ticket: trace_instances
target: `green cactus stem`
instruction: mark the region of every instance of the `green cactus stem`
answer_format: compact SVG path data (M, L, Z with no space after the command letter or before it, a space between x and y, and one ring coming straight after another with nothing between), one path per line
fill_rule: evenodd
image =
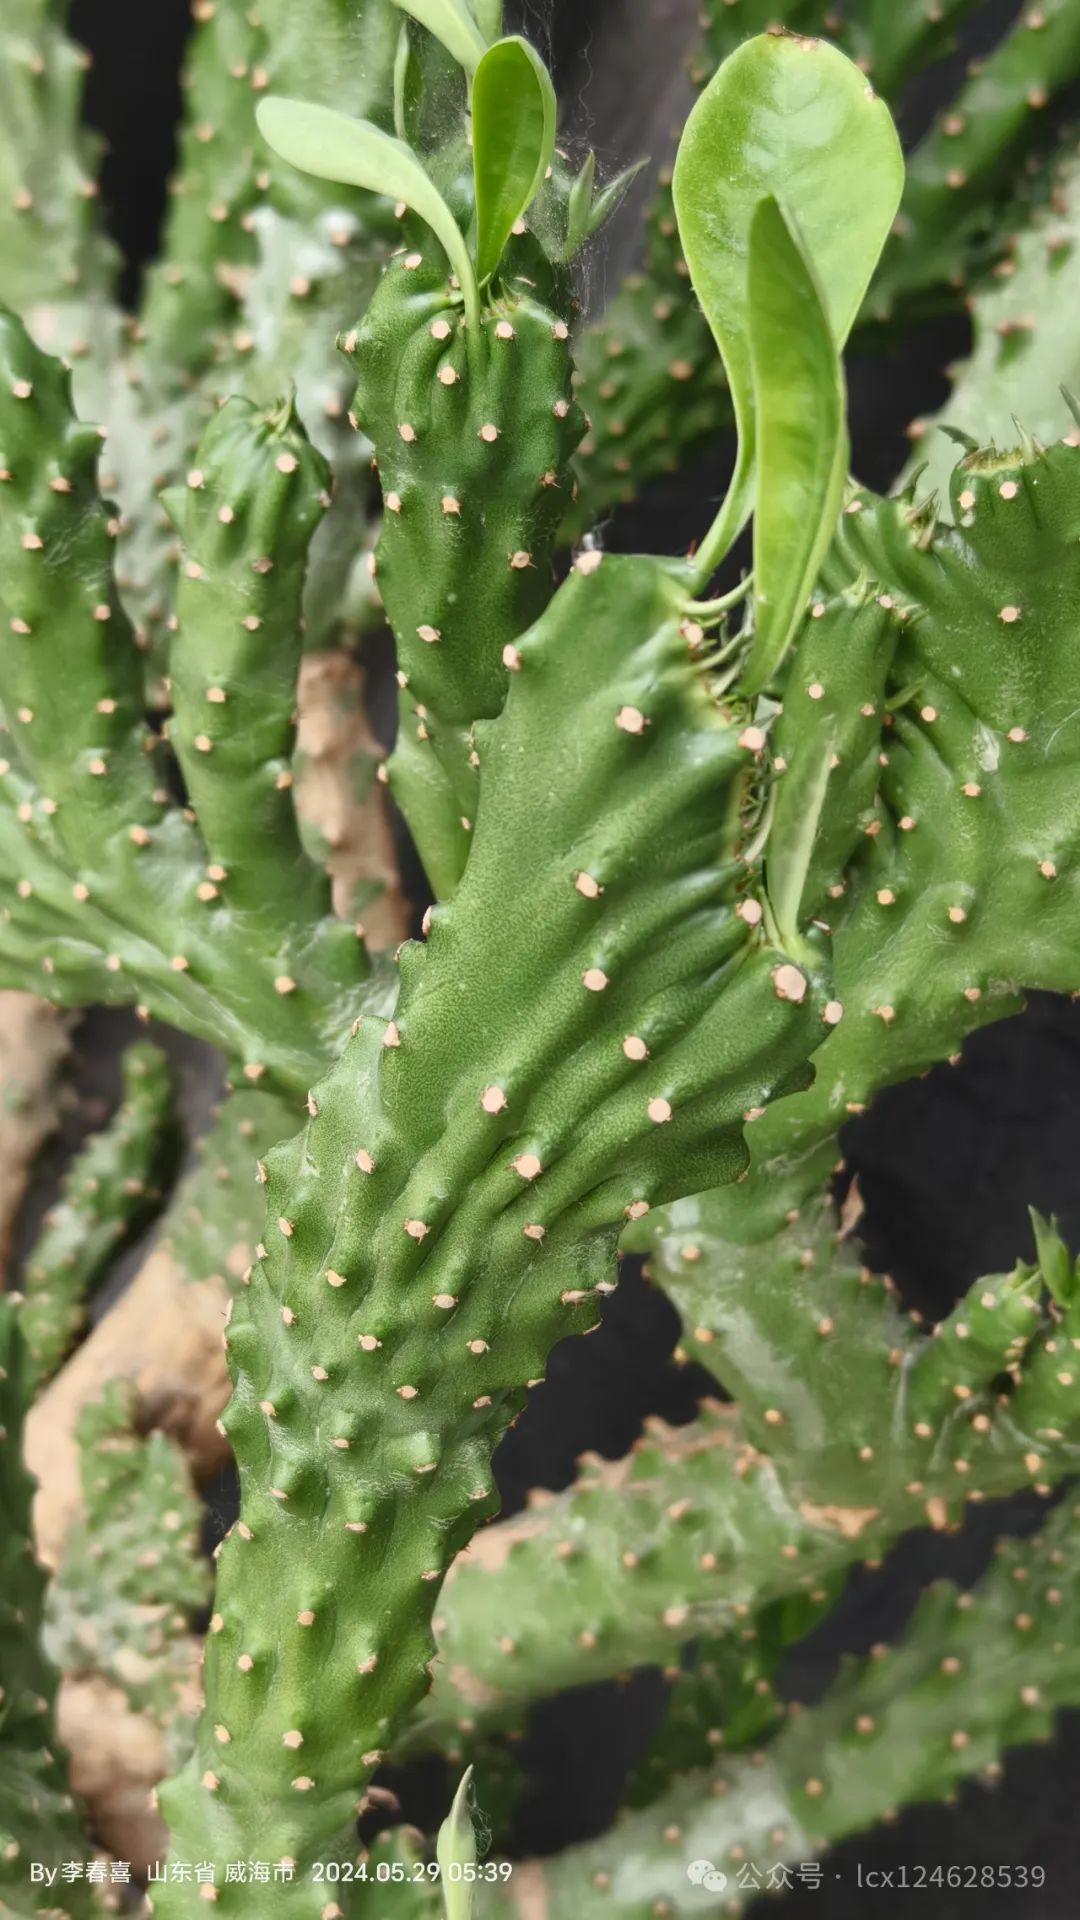
M165 498L181 538L184 558L178 598L170 683L173 706L168 732L211 864L227 871L226 898L255 927L262 917L279 918L281 896L287 897L301 922L317 921L326 910L326 877L304 854L292 797L296 686L300 659L300 607L307 546L329 500L330 473L299 427L291 401L267 417L241 398L227 401L206 430L185 488Z
M84 1504L82 1524L71 1531L46 1603L45 1648L59 1672L74 1681L97 1675L119 1688L133 1709L168 1727L190 1695L192 1682L190 1616L209 1599L210 1572L200 1553L201 1508L181 1452L162 1434L137 1435L135 1399L126 1383L111 1382L100 1401L83 1409L78 1424Z
M814 1629L836 1601L842 1581L834 1578L807 1594L794 1594L765 1607L733 1633L683 1649L683 1663L666 1671L671 1687L664 1716L629 1778L622 1799L628 1808L652 1805L682 1774L710 1764L718 1748L730 1753L758 1747L774 1733L783 1716L783 1706L774 1686L784 1652Z
M528 1897L553 1920L651 1920L661 1902L675 1914L722 1909L735 1915L744 1909L740 1894L770 1890L769 1869L818 1860L829 1847L914 1803L948 1798L966 1778L1000 1779L1004 1751L1051 1737L1054 1711L1080 1703L1077 1609L1080 1605L1080 1509L1066 1501L1028 1540L1001 1540L990 1568L969 1593L943 1581L927 1591L896 1641L847 1662L819 1705L794 1713L762 1753L728 1760L686 1777L646 1813L625 1814L605 1837L514 1873L499 1893L485 1888L478 1901L480 1916L529 1911ZM707 1883L688 1883L687 1866L699 1859L727 1878L710 1905ZM797 1884L797 1875L773 1872L771 1891Z
M144 1044L128 1047L121 1060L122 1101L108 1126L88 1140L66 1175L60 1197L48 1215L20 1281L22 1329L28 1352L27 1379L32 1394L55 1372L81 1328L87 1294L116 1252L139 1231L157 1208L172 1158L171 1083L167 1060L159 1048Z
M402 688L399 747L389 763L390 778L437 895L451 894L464 866L476 817L479 785L472 724L497 714L506 690L506 653L541 612L552 591L552 554L571 485L569 461L585 427L572 397L568 321L512 279L468 342L437 251L427 231L421 244L392 263L362 325L343 341L359 379L354 406L357 421L375 447L385 513L375 557L379 591L395 635Z
M240 392L266 408L294 380L300 411L321 451L333 457L338 484L334 507L313 543L306 607L312 644L335 642L342 621L353 625L364 605L345 532L368 509L372 486L363 449L346 428L350 380L335 351L335 336L369 297L398 226L389 207L344 188L331 189L282 168L256 132L255 107L271 85L365 112L389 125L393 62L400 17L390 0L366 0L361 15L340 0L308 0L302 11L274 0L255 9L242 0L198 0L186 74L181 154L159 263L151 271L140 314L136 347L104 389L87 389L80 371L79 397L108 421L115 490L123 509L118 570L123 598L149 651L155 697L167 668L167 626L176 587L176 549L155 498L161 485L182 483L215 400Z
M821 1051L814 1087L777 1104L753 1123L751 1176L722 1201L729 1240L757 1240L818 1190L836 1156L836 1132L880 1088L957 1054L967 1032L1020 1009L1025 989L1076 990L1076 866L1080 832L1075 805L1075 658L1069 643L1077 586L1071 551L1080 534L1080 471L1076 447L968 456L951 477L951 528L908 499L883 503L862 492L852 495L827 580L845 582L861 572L875 587L897 640L878 707L883 720L877 799L855 824L856 852L842 872L848 779L858 780L863 748L853 737L848 768L833 769L825 793L824 834L816 882L826 893L802 897L803 911L824 910L833 935L834 990L845 1015ZM768 854L783 877L795 855L805 792L820 769L820 756L800 744L799 716L812 704L827 710L832 676L820 653L830 621L844 618L826 591L791 666L776 742L797 782L784 831Z
M908 430L915 446L908 474L923 496L935 490L942 503L949 499L949 477L962 454L948 428L979 438L981 444L1009 445L1015 439L1018 422L1033 439L1046 443L1077 432L1063 405L1062 388L1080 390L1080 353L1073 319L1080 294L1080 160L1071 142L1068 156L1052 172L1049 200L1016 235L1001 270L977 288L970 301L975 343L970 358L958 367L951 393L936 417L915 420Z
M258 196L254 107L259 89L267 84L265 68L269 42L261 11L233 0L193 0L195 27L187 54L183 82L186 98L178 171L170 183L170 202L160 261L151 271L139 318L147 376L167 379L174 388L206 368L231 317L237 313L243 275L254 257L251 211Z
M250 821L251 838L238 875L215 860L187 813L169 802L169 767L144 722L139 658L111 578L111 545L115 527L97 497L93 479L97 436L71 413L67 375L8 317L0 319L0 459L8 477L0 486L0 543L6 635L0 662L0 694L6 726L0 776L0 868L11 891L0 930L0 977L5 985L37 985L59 1003L134 1001L225 1047L252 1078L267 1070L292 1087L304 1090L359 1008L367 961L352 927L329 918L329 883L319 875L304 892L308 906L322 893L322 917L297 921L291 899L278 892L252 915L246 873L273 870L262 843L266 820ZM217 493L214 553L207 542L184 565L219 569L207 587L206 631L189 615L175 640L174 666L179 686L227 696L206 701L205 737L223 753L243 697L228 676L242 659L247 630L221 631L230 568L248 560L250 605L262 604L260 568L265 568L263 512L280 513L281 489L310 517L311 462L255 428L246 496L233 503ZM280 651L299 622L299 568L292 559L270 629ZM215 421L208 453L204 506L214 494L214 448L225 430ZM291 774L252 767L251 778L287 786ZM282 863L277 869L294 891L299 871ZM64 648L64 673L55 671L58 647ZM278 833L281 802L269 809Z
M41 1633L45 1579L33 1556L30 1513L33 1484L21 1461L22 1414L26 1402L25 1357L17 1309L11 1299L0 1295L0 1551L3 1563L0 1584L0 1908L15 1920L46 1911L78 1920L92 1910L86 1884L58 1884L63 1861L85 1862L89 1851L75 1803L68 1789L66 1761L54 1738L56 1676L41 1647ZM30 1880L34 1861L55 1872L56 1880L49 1886Z
M987 210L998 199L1011 200L1021 160L1038 139L1045 109L1080 73L1080 17L1068 0L1043 0L1023 8L1010 34L975 68L937 124L909 158L907 191L892 244L884 257L869 298L868 316L880 320L891 319L900 304L907 306L956 283L967 243L979 244L987 226Z
M242 1520L223 1547L206 1669L207 1705L194 1764L160 1796L179 1858L233 1858L254 1833L299 1863L284 1911L315 1911L309 1863L345 1846L354 1800L399 1720L426 1687L431 1611L445 1567L492 1504L489 1453L558 1338L594 1323L622 1220L677 1190L739 1172L742 1115L796 1075L824 1030L818 989L737 914L739 793L757 747L736 709L719 705L686 643L683 571L649 561L587 558L509 662L510 694L499 720L477 729L484 791L466 877L452 906L434 911L427 945L402 949L400 1002L390 1025L364 1018L336 1073L316 1088L306 1135L269 1158L267 1251L229 1326L235 1393L224 1418L242 1473ZM566 757L561 719L570 705L592 751ZM191 1892L170 1884L154 1896L165 1915L190 1909ZM223 1911L251 1909L244 1888L221 1888ZM533 849L526 897L517 848ZM356 1579L378 1556L378 1582Z
M934 1335L917 1332L882 1284L837 1239L837 1222L824 1200L762 1247L730 1246L712 1234L699 1199L676 1207L653 1263L685 1310L685 1346L744 1398L738 1409L705 1404L694 1423L676 1430L655 1422L625 1462L586 1457L574 1488L534 1498L526 1517L489 1530L453 1571L436 1618L440 1659L434 1690L413 1718L404 1746L447 1745L460 1719L476 1729L519 1725L523 1708L536 1697L652 1664L667 1666L686 1641L739 1630L761 1607L788 1594L812 1595L854 1560L874 1559L912 1527L948 1528L960 1520L965 1505L1034 1485L1044 1491L1076 1468L1080 1438L1080 1390L1060 1355L1077 1317L1075 1277L1064 1314L1043 1302L1043 1274L1035 1265L977 1281ZM1014 1369L1007 1393L999 1377Z
M0 118L0 301L27 313L38 307L82 303L107 291L114 267L114 251L98 229L95 144L79 124L86 55L63 31L64 8L53 0L17 0L5 7L3 25L3 109Z

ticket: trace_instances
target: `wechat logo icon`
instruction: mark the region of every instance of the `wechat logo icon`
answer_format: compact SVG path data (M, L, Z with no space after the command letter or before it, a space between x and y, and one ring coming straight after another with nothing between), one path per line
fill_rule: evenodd
M721 1871L715 1868L712 1862L706 1859L699 1859L690 1863L686 1870L688 1880L694 1885L715 1893L723 1892L727 1885L727 1876Z

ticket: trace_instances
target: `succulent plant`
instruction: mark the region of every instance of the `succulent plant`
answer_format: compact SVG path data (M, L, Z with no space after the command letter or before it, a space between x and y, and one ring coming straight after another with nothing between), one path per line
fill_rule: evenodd
M1075 746L1079 439L1050 383L1068 375L1072 157L1016 183L1043 107L1080 69L1076 11L1057 0L1024 14L912 156L907 178L886 100L947 49L969 5L789 4L784 32L755 0L709 7L699 94L653 220L649 270L616 297L599 333L579 328L573 259L625 188L560 150L552 80L495 0L199 1L166 244L133 328L122 322L82 175L76 59L46 6L19 22L13 118L0 137L0 180L42 170L0 223L26 223L0 270L0 679L0 982L69 1007L130 1005L220 1049L233 1087L139 1277L77 1348L84 1292L170 1175L167 1071L152 1045L130 1050L122 1107L83 1151L0 1319L7 1614L0 1621L0 1906L19 1915L57 1907L58 1883L28 1880L22 1861L71 1859L70 1912L92 1912L103 1887L56 1743L56 1694L94 1836L138 1861L158 1915L266 1913L335 1920L476 1920L530 1897L563 1916L712 1910L743 1856L798 1862L910 1800L941 1795L1071 1702L1068 1571L1080 1539L1068 1496L1030 1546L1007 1548L972 1600L930 1595L889 1655L844 1672L817 1709L782 1712L779 1662L831 1606L849 1570L913 1528L954 1529L969 1502L1068 1482L1080 1459L1078 1268L1056 1226L1034 1215L1035 1258L976 1281L932 1331L913 1324L857 1251L858 1192L834 1195L842 1125L888 1083L919 1073L1036 990L1077 992ZM574 1485L496 1527L492 1454L563 1338L597 1325L624 1252L642 1252L683 1320L677 1362L703 1365L720 1390L679 1428L653 1421L623 1462L584 1457ZM513 1826L526 1715L546 1695L653 1665L667 1677L668 1702L611 1835L538 1868L489 1855ZM1021 193L1040 210L976 300L976 351L944 416L983 444L929 441L933 469L884 499L850 481L843 348L943 302L998 254ZM732 421L739 441L731 489L681 558L612 555L591 528L615 498ZM355 1818L397 1805L377 1774L434 1747L447 1761L450 1813L435 1841L398 1826L361 1848ZM399 736L387 768L365 728L354 640L385 614L397 649ZM198 1615L208 1587L192 1481L233 1450L241 1509L218 1552L197 1723ZM435 898L409 941L382 787L388 783ZM49 1125L49 1046L31 1076L41 1098L24 1159ZM35 1527L53 1589L32 1559L26 1457L41 1479ZM140 1751L114 1766L100 1701Z

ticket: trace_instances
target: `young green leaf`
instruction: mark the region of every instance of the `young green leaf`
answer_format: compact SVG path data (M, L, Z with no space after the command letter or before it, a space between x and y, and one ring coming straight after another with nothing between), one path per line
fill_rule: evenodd
M590 236L602 227L643 169L649 164L646 156L625 168L593 197L587 223L586 234Z
M475 1867L477 1856L475 1832L469 1805L469 1792L473 1771L471 1765L463 1775L448 1815L440 1828L436 1845L445 1920L470 1920L473 1904L474 1884L468 1870Z
M414 18L438 39L457 63L471 76L486 51L487 40L477 23L477 19L466 0L394 0L394 4Z
M442 245L461 286L469 320L479 320L479 303L475 277L467 245L450 210L412 150L401 140L335 109L270 95L259 103L256 116L260 132L274 151L299 170L327 180L353 185L402 201L427 222Z
M409 121L416 95L417 67L407 25L403 22L400 31L395 56L393 80L393 99L394 131L398 139L407 143Z
M557 105L552 84L544 64L526 41L516 36L499 41L485 53L475 70L472 91L472 126L477 238L476 243L477 272L481 285L494 273L513 228L540 189L554 150Z
M739 434L738 466L726 504L701 550L702 572L715 566L748 519L751 508L756 440L748 288L750 229L760 199L772 194L794 219L817 276L837 345L845 343L896 213L903 184L903 162L897 134L886 106L876 98L863 73L838 50L822 42L771 32L748 41L724 62L690 114L676 160L673 189L681 240L694 287L725 363Z
M1058 1221L1054 1216L1048 1221L1034 1208L1028 1208L1036 1245L1037 1262L1048 1290L1055 1301L1062 1306L1067 1306L1076 1293L1076 1278L1074 1264L1058 1229Z
M570 190L567 208L567 228L565 248L566 259L572 258L588 236L595 181L595 153L590 150Z
M786 653L832 536L843 496L848 456L844 386L839 352L813 269L800 244L800 237L772 196L761 201L751 223L747 283L751 369L757 438L757 482L754 515L754 637L741 680L746 693L757 693L769 682Z
M472 0L472 10L482 34L489 45L501 37L503 30L503 0Z

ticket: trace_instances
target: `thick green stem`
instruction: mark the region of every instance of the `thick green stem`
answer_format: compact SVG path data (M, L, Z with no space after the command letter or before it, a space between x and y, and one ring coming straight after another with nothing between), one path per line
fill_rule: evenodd
M193 1766L161 1794L179 1859L230 1859L260 1839L298 1864L283 1912L318 1912L311 1862L347 1851L349 1816L368 1773L427 1683L431 1610L447 1564L491 1506L490 1451L559 1337L594 1323L621 1221L675 1191L739 1171L742 1115L799 1070L822 1032L819 996L785 956L762 946L737 913L739 789L754 752L737 716L715 705L682 635L683 575L652 562L607 560L574 576L518 651L504 714L479 732L483 791L469 867L453 906L435 911L427 949L403 948L401 998L391 1026L364 1020L338 1071L317 1089L307 1135L268 1162L268 1251L229 1327L235 1393L225 1418L242 1473L242 1521L224 1547L206 1669L207 1705ZM192 1891L170 1883L156 1898L166 1915L192 1910ZM591 751L566 754L563 717L570 704ZM223 1886L222 1912L251 1911L249 1891ZM518 851L532 848L526 894Z
M0 1295L0 1906L16 1920L49 1911L78 1920L92 1911L87 1885L59 1882L63 1861L84 1862L90 1850L68 1786L66 1758L55 1744L56 1675L40 1644L46 1578L34 1558L30 1513L33 1484L23 1465L21 1450L23 1414L27 1399L26 1358L15 1303ZM54 1876L51 1884L30 1878L34 1863Z
M108 1126L89 1140L68 1171L59 1200L49 1212L21 1279L23 1335L29 1352L28 1385L34 1394L57 1369L82 1326L87 1295L119 1248L147 1222L162 1199L161 1184L172 1163L171 1080L165 1056L153 1045L132 1045L121 1061L122 1101Z
M796 1713L762 1752L689 1774L646 1813L628 1813L602 1838L514 1872L500 1894L481 1892L479 1915L543 1911L552 1920L653 1920L659 1907L687 1912L688 1864L703 1859L727 1880L711 1908L706 1887L696 1888L695 1909L739 1914L746 1895L798 1885L802 1862L817 1862L828 1847L917 1802L948 1799L965 1778L1000 1779L1002 1752L1050 1736L1054 1711L1080 1703L1077 1615L1080 1608L1080 1509L1065 1502L1031 1540L1001 1540L989 1572L966 1594L945 1581L928 1590L897 1640L847 1662L819 1705Z

